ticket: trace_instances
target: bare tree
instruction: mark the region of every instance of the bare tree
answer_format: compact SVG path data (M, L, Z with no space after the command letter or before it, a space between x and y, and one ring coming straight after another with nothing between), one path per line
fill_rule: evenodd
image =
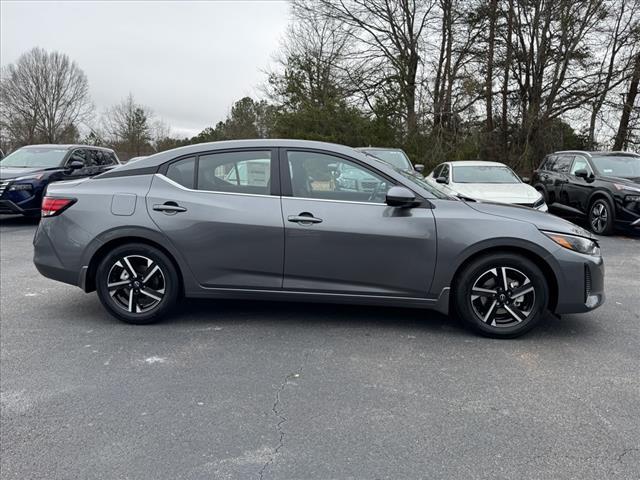
M343 24L351 36L352 47L350 68L359 73L356 78L367 103L372 104L370 98L386 84L392 84L403 104L403 114L409 139L416 133L418 124L417 103L418 75L421 63L421 53L423 49L423 35L435 0L317 0L313 1L294 0L294 5L301 9L316 10L323 16Z
M633 108L640 108L640 107L636 102L640 80L640 52L635 57L634 65L630 80L628 92L626 96L618 130L615 137L613 149L616 150L622 150L629 135L629 123Z
M91 117L93 106L90 100L87 77L81 69L65 55L57 52L50 53L40 48L35 48L21 55L16 62L3 68L0 83L0 127L5 130L17 145L42 142L49 143L57 143L68 140L70 136L77 136L77 125Z
M122 102L114 106L107 111L104 119L105 129L110 137L112 143L125 152L131 155L139 156L150 152L152 148L150 143L152 139L152 134L150 122L151 112L143 106L137 103L134 99L131 93Z

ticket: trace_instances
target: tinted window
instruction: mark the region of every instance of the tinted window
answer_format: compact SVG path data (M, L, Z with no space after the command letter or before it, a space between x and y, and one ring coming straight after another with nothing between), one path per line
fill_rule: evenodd
M357 163L327 154L312 152L289 151L287 154L293 194L298 197L348 201L368 202L379 203L384 202L387 190L392 186L385 178L371 170Z
M442 164L436 167L433 172L433 178L438 178L440 175L440 173L444 165Z
M117 158L114 152L105 152L105 155L108 157L109 161L109 165L115 165L119 163Z
M72 154L67 163L71 162L72 161L81 161L85 166L89 166L90 165L86 150L82 149L76 149Z
M88 150L87 161L87 165L90 166L94 166L101 165L101 158L99 158L99 154L102 153L95 150Z
M117 163L113 155L108 152L101 150L91 150L91 155L96 165L100 166L104 166L113 165Z
M449 165L445 164L444 164L441 171L440 176L449 179Z
M555 162L553 169L550 170L561 173L568 173L570 169L573 160L573 156L559 156Z
M557 157L555 156L551 156L551 155L546 157L541 166L541 170L546 170L553 171Z
M203 190L266 195L270 193L271 151L244 151L242 152L228 152L204 155L199 157L197 188Z
M169 165L166 176L175 182L187 188L193 188L195 172L195 158L188 158L173 163Z

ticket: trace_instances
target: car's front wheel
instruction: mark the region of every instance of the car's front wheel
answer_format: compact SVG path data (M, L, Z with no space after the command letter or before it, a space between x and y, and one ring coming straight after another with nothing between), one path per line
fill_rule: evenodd
M614 215L613 208L610 203L610 202L602 198L601 198L594 201L589 208L589 228L595 233L599 235L608 235L613 232L614 224Z
M151 246L143 244L126 244L116 248L104 257L97 268L96 279L97 293L103 305L116 317L128 323L137 324L146 324L155 322L165 315L175 305L179 290L179 277L171 260L161 251Z
M477 259L464 268L457 277L454 288L454 298L456 311L461 320L480 334L498 338L512 338L522 335L534 327L545 316L549 295L549 288L543 273L533 262L523 256L515 254L490 254Z

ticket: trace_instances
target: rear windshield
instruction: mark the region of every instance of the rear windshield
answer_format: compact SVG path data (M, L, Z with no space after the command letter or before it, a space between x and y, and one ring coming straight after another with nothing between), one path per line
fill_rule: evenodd
M0 166L5 167L32 167L47 168L56 167L60 165L68 150L59 148L32 148L22 148L17 150L0 160Z
M513 183L520 183L520 180L509 168L501 166L453 166L453 182L458 183L494 183L498 184Z
M608 155L604 156L594 156L591 160L599 173L606 176L612 176L630 178L640 177L640 156L623 156Z

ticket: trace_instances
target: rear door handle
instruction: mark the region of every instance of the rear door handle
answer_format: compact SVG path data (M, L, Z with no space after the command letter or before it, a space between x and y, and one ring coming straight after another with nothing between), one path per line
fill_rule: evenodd
M173 214L181 212L185 212L188 210L184 207L180 206L174 202L167 202L163 204L157 204L153 205L153 210L162 212L168 214Z
M301 224L315 224L320 223L324 220L316 217L309 213L305 212L298 215L294 215L288 216L288 221Z

